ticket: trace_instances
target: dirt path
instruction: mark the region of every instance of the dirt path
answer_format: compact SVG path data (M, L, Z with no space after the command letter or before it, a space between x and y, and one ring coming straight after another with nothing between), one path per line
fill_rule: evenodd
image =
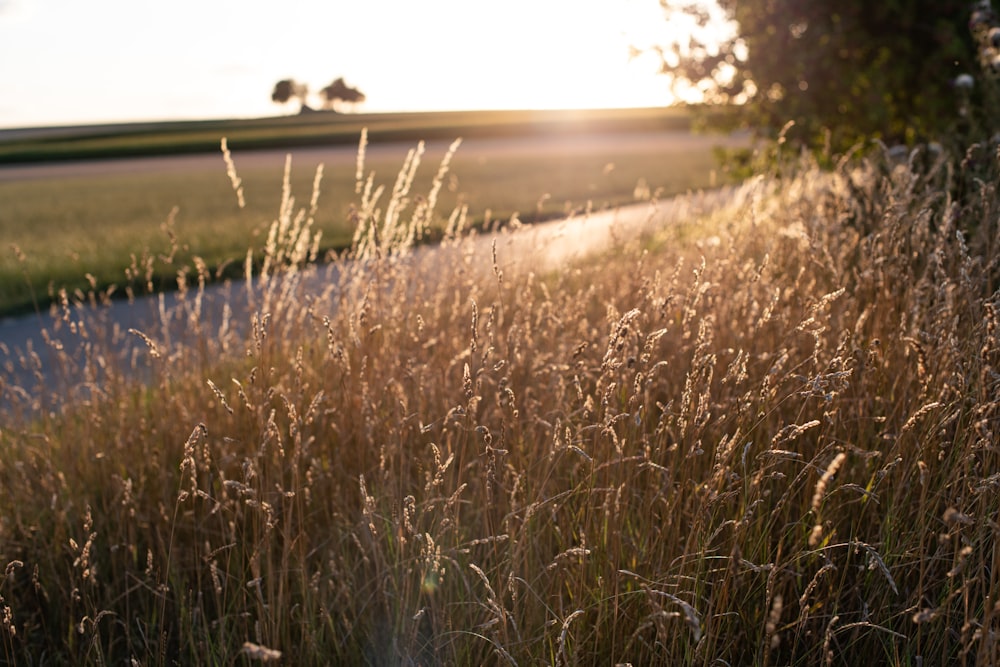
M595 253L603 252L614 246L639 238L644 234L688 220L694 220L724 206L732 205L741 197L739 188L728 188L674 197L667 200L580 215L543 224L525 227L516 232L496 236L499 259L511 269L552 270ZM492 239L484 235L478 243L492 244Z

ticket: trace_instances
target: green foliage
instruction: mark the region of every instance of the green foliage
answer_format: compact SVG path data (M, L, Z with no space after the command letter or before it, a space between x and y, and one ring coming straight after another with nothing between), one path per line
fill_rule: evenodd
M864 138L878 138L887 143L912 143L935 139L954 128L960 105L953 83L959 75L972 71L975 51L968 24L973 6L966 0L886 0L882 2L831 0L743 0L718 0L726 20L735 22L735 31L715 49L708 37L674 48L664 64L677 81L704 85L712 102L746 102L743 120L772 139L789 120L796 123L787 135L790 140L817 148L828 140L834 150L844 150ZM710 14L686 1L662 0L669 16L679 14L695 15L702 24L712 21Z

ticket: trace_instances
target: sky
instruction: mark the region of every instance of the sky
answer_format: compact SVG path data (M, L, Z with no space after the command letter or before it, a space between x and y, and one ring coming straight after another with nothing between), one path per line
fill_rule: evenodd
M653 52L635 58L629 46L645 48L675 36L656 0L327 0L0 0L0 128L147 120L255 117L294 112L298 106L279 107L269 99L275 82L290 77L318 91L339 76L366 95L363 111L421 111L455 109L540 109L662 106L674 101L667 78L657 73L661 61Z

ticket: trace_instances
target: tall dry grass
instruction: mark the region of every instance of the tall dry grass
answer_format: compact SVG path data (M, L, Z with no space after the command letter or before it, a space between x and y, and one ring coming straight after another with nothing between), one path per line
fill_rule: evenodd
M253 276L246 313L236 306L208 327L193 272L177 309L163 313L160 327L122 335L140 346L122 363L82 310L65 300L64 328L94 344L62 348L65 377L82 377L52 393L7 385L0 468L1 659L8 664L416 664L898 664L994 664L1000 660L997 639L1000 374L996 180L958 201L947 194L960 175L942 161L928 172L878 158L825 173L806 166L749 184L742 204L719 215L620 243L613 251L555 270L512 268L499 243L491 247L463 233L458 213L439 253L410 251L434 212L433 191L420 197L409 190L419 153L383 193L359 171L356 248L319 282L309 264L315 199L300 209L289 191L272 231L265 274Z

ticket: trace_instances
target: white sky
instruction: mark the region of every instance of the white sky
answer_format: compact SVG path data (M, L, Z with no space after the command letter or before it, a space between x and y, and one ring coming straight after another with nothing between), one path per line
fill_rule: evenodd
M275 81L293 77L317 91L340 75L368 96L361 110L372 111L464 109L628 107L664 105L672 101L667 78L657 75L658 59L652 54L629 61L629 46L663 43L670 34L657 0L271 0L0 0L0 127L10 127L107 121L247 117L282 113L269 99Z

